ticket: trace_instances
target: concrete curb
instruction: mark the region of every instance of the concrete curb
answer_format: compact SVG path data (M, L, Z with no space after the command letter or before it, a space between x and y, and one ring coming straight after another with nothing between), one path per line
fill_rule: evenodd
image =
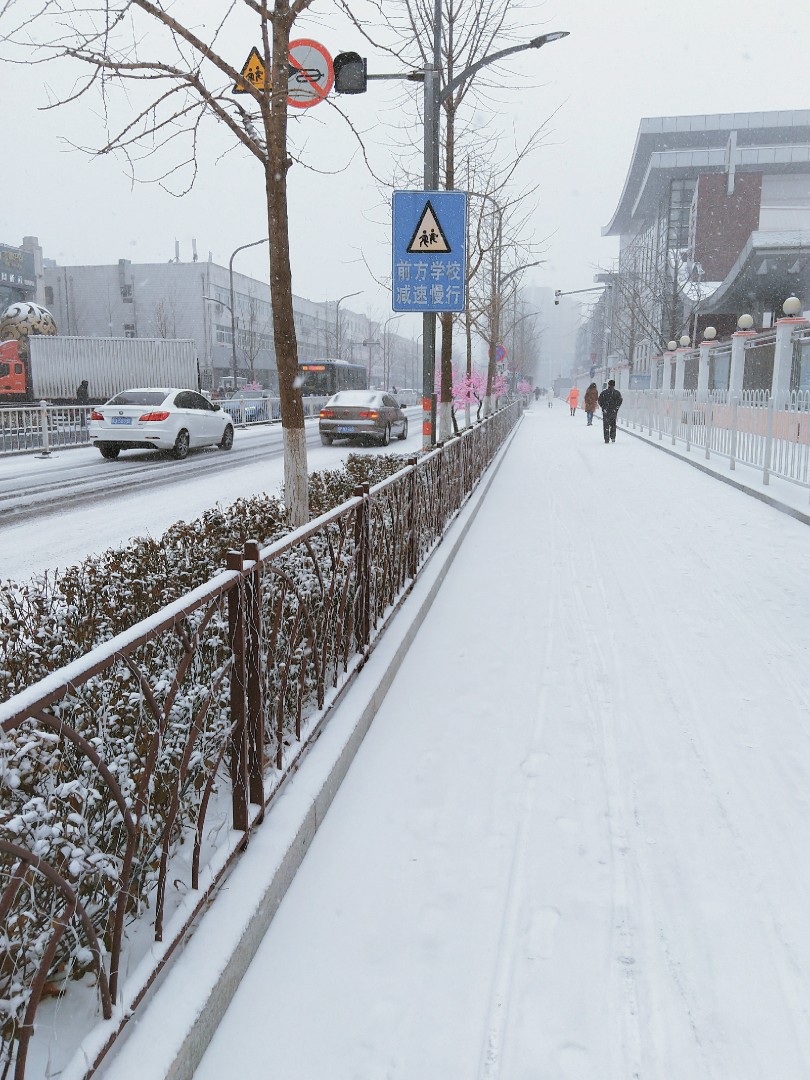
M519 427L518 423L417 579L410 597L393 619L298 771L290 778L245 852L220 888L208 910L97 1071L106 1080L190 1080L206 1050L340 786L442 584Z
M644 443L651 446L732 487L788 515L805 524L810 525L810 513L806 513L746 484L720 472L698 461L692 459L676 449L665 446L643 434L623 427L622 431Z

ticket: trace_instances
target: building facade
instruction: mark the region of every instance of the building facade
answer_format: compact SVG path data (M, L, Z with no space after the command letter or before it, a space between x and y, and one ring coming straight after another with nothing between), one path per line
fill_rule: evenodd
M739 314L750 313L756 326L770 326L786 297L794 293L810 304L810 110L650 118L641 120L624 187L616 211L602 234L620 237L618 264L603 278L609 285L599 317L607 329L607 351L613 365L627 365L637 386L656 379L657 361L669 341L689 337L693 343L708 323L716 327L721 337L733 332Z
M28 301L44 305L43 253L36 236L23 237L23 245L18 247L0 243L0 313L12 304L21 301Z
M166 263L137 264L124 259L113 265L62 266L45 259L42 303L53 313L60 334L78 336L187 338L195 342L204 389L231 389L235 367L238 383L254 383L277 391L278 385L269 284L234 271L232 291L229 269L214 262L182 261L178 258ZM293 303L299 361L338 356L368 366L371 384L406 385L405 374L413 368L415 342L382 329L380 324L336 301L316 302L294 295Z

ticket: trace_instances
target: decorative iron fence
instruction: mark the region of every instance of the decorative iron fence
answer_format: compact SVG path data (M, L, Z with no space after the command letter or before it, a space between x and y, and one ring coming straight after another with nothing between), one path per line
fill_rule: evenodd
M767 390L747 390L737 395L717 390L708 392L625 391L620 420L627 427L646 429L650 436L657 433L659 440L670 439L673 446L680 441L690 451L693 447L703 449L707 460L714 454L727 458L732 471L738 462L761 470L763 484L768 484L770 475L774 475L801 486L810 487L810 391L793 391L778 405Z
M371 488L357 489L352 499L264 549L254 542L228 556L227 567L202 587L0 705L0 927L0 1077L40 1077L47 1071L89 1076L205 903L355 673L362 667L388 619L407 596L413 580L521 415L515 403ZM100 1013L114 1024L107 1040L90 1059L77 1047ZM59 1047L48 1046L47 1031L58 1032Z

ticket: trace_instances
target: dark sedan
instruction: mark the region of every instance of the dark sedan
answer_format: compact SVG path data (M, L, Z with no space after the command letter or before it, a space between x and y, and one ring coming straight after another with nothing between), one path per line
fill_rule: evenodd
M334 439L358 439L362 441L373 441L385 446L389 444L393 434L401 440L407 439L408 421L396 400L389 394L380 391L351 390L339 392L329 399L320 411L319 428L322 444L331 445Z

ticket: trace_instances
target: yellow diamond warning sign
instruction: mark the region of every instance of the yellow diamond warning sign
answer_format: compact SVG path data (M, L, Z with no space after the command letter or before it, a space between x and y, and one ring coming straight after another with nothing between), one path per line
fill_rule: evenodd
M260 90L265 89L266 68L263 61L255 45L251 51L242 69L241 74L243 82L237 83L233 88L232 93L248 93L246 83L251 85Z
M441 225L430 201L428 199L406 251L410 254L425 253L450 253L451 249Z

